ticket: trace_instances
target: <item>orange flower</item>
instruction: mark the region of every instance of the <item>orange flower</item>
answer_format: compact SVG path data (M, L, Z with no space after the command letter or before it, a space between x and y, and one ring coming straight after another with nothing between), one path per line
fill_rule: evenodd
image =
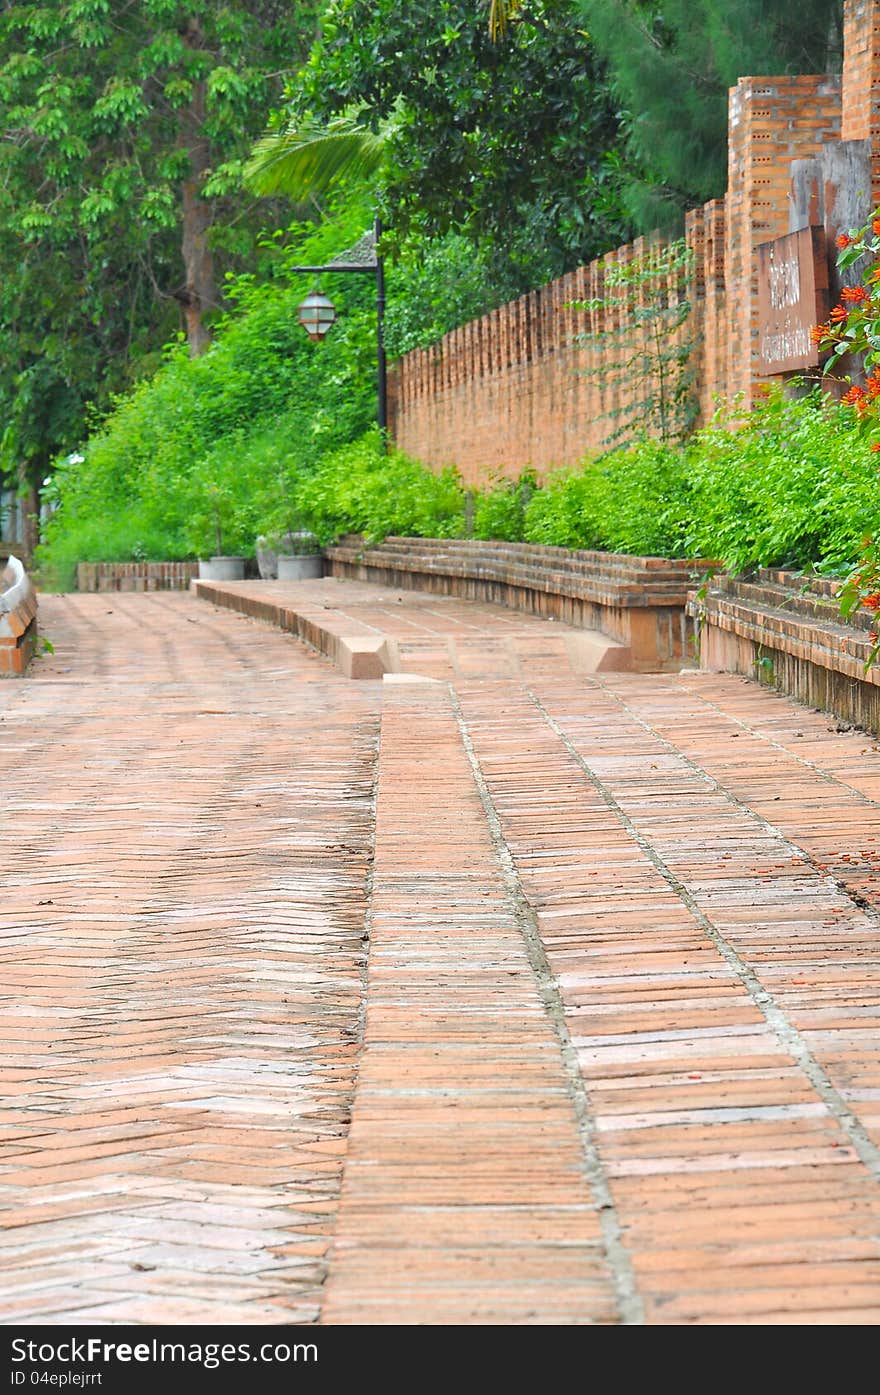
M867 392L869 397L874 398L880 396L880 372L875 372L868 377L866 384Z
M843 305L836 305L830 313L831 322L839 323L845 320L849 313Z
M842 300L857 304L867 300L867 292L863 286L856 286L854 287L844 287L841 292L841 296Z
M856 406L862 402L866 396L866 391L861 385L854 385L849 388L842 398L843 403Z
M880 236L880 218L876 218L878 219L874 219L872 225L875 235Z
M872 452L880 452L880 441L876 441L871 444L870 448Z
M848 235L841 233L836 239L836 244L838 248L842 250L849 246L853 240Z
M872 593L862 599L862 605L866 608L872 610L877 610L880 606L880 593Z

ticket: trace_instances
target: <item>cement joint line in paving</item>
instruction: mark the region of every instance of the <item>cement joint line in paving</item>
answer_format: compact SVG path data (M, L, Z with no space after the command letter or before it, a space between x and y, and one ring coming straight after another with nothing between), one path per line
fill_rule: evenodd
M770 822L718 780L704 767L692 760L677 746L666 738L639 714L598 676L593 676L592 681L638 725L693 773L704 781L733 807L757 824L760 829L779 841L789 854L801 858L825 884L832 887L842 895L880 930L880 911L848 887L846 883L828 872L812 853L795 841L780 828ZM806 767L829 784L846 791L855 798L875 807L876 803L861 791L768 737L763 736L740 719L734 717L698 694L699 700L739 726L753 737Z
M628 1325L644 1324L645 1314L606 1173L599 1154L587 1090L567 1024L564 1007L544 949L533 908L526 898L514 860L503 834L501 822L487 784L454 687L449 683L452 707L482 805L515 920L522 933L528 957L544 1007L556 1033L562 1058L566 1086L572 1101L582 1150L586 1178L596 1199L605 1250L621 1320Z
M880 1180L880 1151L811 1051L804 1038L740 954L702 910L692 895L626 813L604 781L597 775L533 690L526 688L526 692L550 728L585 775L599 796L705 932L757 1007L767 1024L808 1079L849 1140L858 1157L876 1180ZM734 806L793 851L799 851L783 835L717 783L711 775L689 760L602 683L594 678L595 684L611 696L640 725L680 759L694 773L704 778Z
M702 694L689 689L705 706L718 713L722 718L731 722L753 737L800 764L817 776L826 783L840 788L871 805L877 808L878 802L840 777L779 742L772 737L761 733L744 720L723 709ZM876 741L875 737L865 730L864 735L866 740ZM875 748L880 755L880 747Z
M366 1021L369 975L369 955L374 916L373 909L378 792L379 784L379 746L381 735L381 729L373 737L373 756L372 779L369 800L370 817L369 822L370 833L367 848L367 870L364 882L364 904L362 942L364 951L359 966L361 992L357 1015L357 1038L358 1054L353 1071L351 1096L353 1109L356 1097L366 1035Z

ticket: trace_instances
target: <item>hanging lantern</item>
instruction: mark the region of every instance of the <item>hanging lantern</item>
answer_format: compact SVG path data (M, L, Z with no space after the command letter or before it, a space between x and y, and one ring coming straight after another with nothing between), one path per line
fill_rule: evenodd
M316 289L310 293L298 308L298 320L312 340L321 341L336 320L336 312L332 301Z

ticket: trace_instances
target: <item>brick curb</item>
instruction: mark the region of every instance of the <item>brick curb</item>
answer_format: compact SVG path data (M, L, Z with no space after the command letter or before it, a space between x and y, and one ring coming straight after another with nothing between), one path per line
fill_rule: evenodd
M38 604L35 590L20 560L11 554L0 577L4 589L0 593L0 676L21 676L26 670L35 652L37 637L37 616Z

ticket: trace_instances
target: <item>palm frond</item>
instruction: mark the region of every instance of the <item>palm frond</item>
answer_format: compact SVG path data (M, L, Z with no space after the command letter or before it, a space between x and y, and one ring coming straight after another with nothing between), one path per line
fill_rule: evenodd
M384 162L388 131L373 132L350 117L339 117L324 125L302 124L267 133L255 145L243 171L246 184L257 193L265 196L284 195L299 201L324 194L341 183L373 177Z

